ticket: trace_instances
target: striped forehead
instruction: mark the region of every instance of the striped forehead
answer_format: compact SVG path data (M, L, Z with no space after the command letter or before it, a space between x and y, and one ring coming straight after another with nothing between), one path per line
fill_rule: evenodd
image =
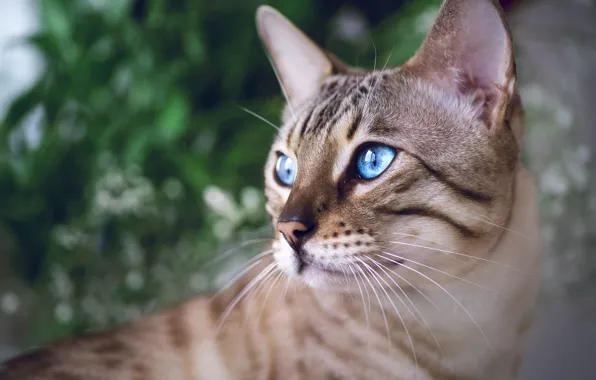
M355 128L351 133L346 125L347 116L355 114L358 109L362 109L368 98L372 75L363 75L338 76L328 79L323 85L320 92L292 123L288 126L287 143L288 148L297 152L302 144L325 140L331 135L335 135L345 130L347 138L351 139L355 133Z
M380 77L374 74L337 77L327 81L323 86L320 93L313 101L286 129L286 146L297 155L302 164L306 164L305 160L310 161L307 157L324 159L333 161L332 172L332 179L336 182L345 170L350 161L354 150L366 134L366 124L364 114L368 108L366 104L369 100L371 85L375 85L375 80Z

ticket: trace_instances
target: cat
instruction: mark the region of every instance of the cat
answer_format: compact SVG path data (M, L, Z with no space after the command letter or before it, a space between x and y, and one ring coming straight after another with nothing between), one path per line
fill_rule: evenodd
M257 28L287 99L281 128L273 143L265 167L266 207L276 231L271 249L255 257L249 270L230 286L212 295L202 295L178 306L114 330L65 340L5 362L0 371L1 380L154 379L512 379L520 364L524 335L531 326L540 275L541 257L534 179L519 159L523 132L523 109L517 90L512 40L501 6L494 0L445 0L430 32L416 54L401 66L370 71L353 68L317 45L277 11L268 6L258 7Z

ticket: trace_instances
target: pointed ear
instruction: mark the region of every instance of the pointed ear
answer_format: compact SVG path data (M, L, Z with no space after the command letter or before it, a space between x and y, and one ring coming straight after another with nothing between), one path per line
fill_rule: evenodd
M501 124L506 117L515 93L515 67L511 35L502 9L496 0L445 0L434 25L417 53L406 65L443 88L460 96L472 96L479 109L479 113L489 128Z
M279 76L280 84L287 95L290 107L298 107L302 102L316 93L325 78L333 74L341 63L336 58L329 55L319 47L293 24L276 10L268 6L260 6L257 11L256 20L259 35L270 55L275 69Z

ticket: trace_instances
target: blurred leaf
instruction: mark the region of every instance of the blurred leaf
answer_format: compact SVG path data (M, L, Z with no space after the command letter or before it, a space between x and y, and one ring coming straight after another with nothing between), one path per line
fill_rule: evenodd
M158 123L160 130L160 136L167 142L178 139L185 131L188 126L189 116L190 112L188 103L185 96L180 93L175 93L168 99L161 113Z
M3 124L2 133L3 139L8 138L8 134L16 127L17 127L22 120L37 106L43 97L43 87L41 81L40 81L13 100L8 109Z
M40 2L41 4L41 13L43 26L50 34L62 41L66 41L71 35L71 26L72 24L68 12L69 7L64 0L44 0Z

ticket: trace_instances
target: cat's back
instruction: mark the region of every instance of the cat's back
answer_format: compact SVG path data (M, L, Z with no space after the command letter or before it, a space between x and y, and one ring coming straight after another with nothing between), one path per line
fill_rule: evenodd
M138 321L109 331L90 334L82 337L66 339L43 348L31 350L0 365L0 380L85 380L188 379L196 378L192 357L197 345L205 341L212 322L210 315L212 302L207 297L200 297L158 314L146 317Z
M252 357L245 352L251 346L266 347L266 342L260 342L261 335L255 332L258 326L254 326L248 313L259 312L261 320L266 320L268 310L261 303L263 297L249 297L250 303L240 296L243 290L263 267L258 266L230 286L215 293L201 295L158 313L146 316L136 321L110 330L62 340L39 349L34 349L0 364L0 380L175 380L239 378L237 374L246 373L253 366L247 358ZM243 299L243 303L235 304L236 299ZM236 358L230 361L226 357Z

